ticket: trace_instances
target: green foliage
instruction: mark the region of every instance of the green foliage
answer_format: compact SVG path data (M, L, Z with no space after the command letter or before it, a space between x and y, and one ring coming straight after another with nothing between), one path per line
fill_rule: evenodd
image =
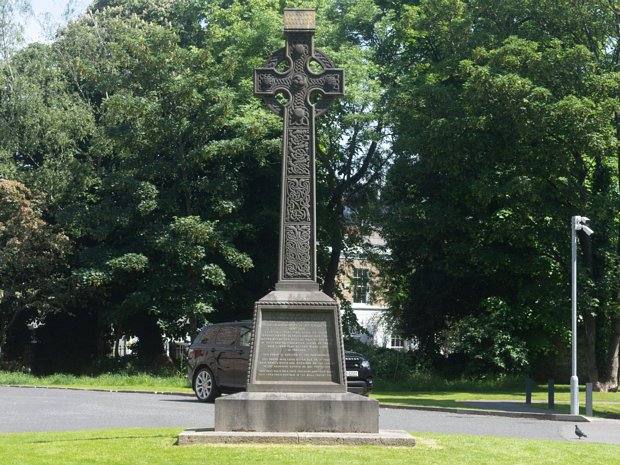
M342 278L345 273L342 258L353 250L360 250L366 245L363 239L371 234L372 228L369 218L376 205L386 168L392 155L389 145L389 135L384 90L381 79L387 68L376 60L386 39L381 24L384 14L371 0L359 1L326 2L318 7L316 46L328 54L336 66L346 69L346 94L334 102L331 109L317 120L317 203L319 251L318 262L321 269L322 288L328 295L342 297Z
M375 384L375 396L383 403L403 403L411 405L428 405L441 406L441 401L449 401L454 403L450 406L456 406L455 401L501 399L512 398L516 400L522 400L525 395L525 378L521 376L509 375L505 376L471 377L461 376L449 379L445 377L426 369L417 369L406 374L398 380L378 379ZM425 398L435 399L427 403L421 400ZM541 387L541 398L547 391ZM407 395L411 395L410 402L406 401ZM397 396L400 400L393 398Z
M251 312L251 303L266 291L266 285L231 291L254 266L254 257L270 250L255 238L271 233L268 221L255 226L255 212L270 209L277 212L277 201L266 206L272 195L257 196L253 178L267 171L261 193L277 192L277 174L270 167L279 156L278 121L252 97L252 71L276 45L281 28L277 2L210 2L207 6L191 0L175 2L96 1L87 13L65 27L51 45L34 44L19 51L0 69L0 141L0 174L23 180L47 198L49 221L61 225L76 245L71 261L75 299L63 307L66 312L92 312L99 350L93 356L103 356L111 327L115 337L137 333L144 327L151 328L140 337L153 339L147 346L161 345L160 336L152 329L153 322L169 336L184 335L205 322L208 314L225 302L238 300L247 308L238 314L234 305L224 307L220 318L237 319ZM269 278L263 267L255 274L262 279Z
M369 361L373 374L374 379L388 383L407 378L414 372L424 371L426 367L424 365L425 361L421 354L411 351L401 351L379 347L369 346L354 339L347 339L345 342L345 349L363 354Z
M60 299L64 282L66 258L70 245L68 238L63 234L58 232L42 218L42 205L40 199L33 197L29 189L21 183L0 178L0 360L4 355L4 347L8 332L19 317L27 312L26 321L30 322L44 318L45 314L58 309L61 304Z
M382 267L393 322L404 335L414 337L425 360L423 364L398 354L377 353L377 368L392 378L429 364L442 365L448 375L518 372L534 367L536 359L565 349L569 335L569 216L579 213L591 217L594 237L580 236L579 307L591 341L587 349L590 375L596 377L594 352L603 371L617 337L619 258L620 49L615 5L602 0L589 2L510 0L387 2L379 1L323 0L316 5L303 0L286 6L318 7L316 44L347 72L347 94L317 121L318 262L323 289L332 296L343 296L338 286L343 250L367 253L363 238L379 225L390 246ZM282 45L282 2L271 0L177 0L95 0L88 12L60 31L53 42L18 48L20 26L11 22L12 8L24 6L22 1L1 1L0 28L6 41L0 68L0 179L19 180L43 200L33 211L52 237L60 229L74 245L71 253L32 254L32 267L53 271L30 274L27 290L13 290L12 298L47 294L66 257L72 280L72 298L52 307L82 317L93 325L83 330L97 340L92 358L103 357L116 337L141 333L140 350L157 352L163 331L169 336L191 335L202 322L249 318L253 303L272 287L276 279L282 122L252 95L252 71ZM346 328L355 328L354 314L344 306ZM53 256L48 269L38 261Z
M564 349L568 340L570 297L570 216L581 213L593 219L594 237L580 237L582 272L579 304L586 320L595 313L600 325L607 326L618 295L618 232L620 227L618 173L618 56L614 9L606 2L530 2L525 0L458 2L430 0L405 8L397 27L404 48L396 64L399 79L391 94L395 120L397 160L390 172L385 193L386 213L383 224L392 255L384 270L389 280L391 305L409 335L415 335L426 352L435 354L438 365L451 350L462 353L461 363L476 371L519 371L542 354ZM440 346L447 332L454 341L451 347ZM590 377L596 378L596 366L589 365ZM601 348L609 341L599 340Z
M465 360L459 371L462 375L475 377L485 374L525 373L528 367L529 361L526 343L518 337L514 327L514 321L510 318L511 310L501 299L491 297L481 302L482 312L478 315L466 315L447 328L447 339L444 346L453 357L463 356Z

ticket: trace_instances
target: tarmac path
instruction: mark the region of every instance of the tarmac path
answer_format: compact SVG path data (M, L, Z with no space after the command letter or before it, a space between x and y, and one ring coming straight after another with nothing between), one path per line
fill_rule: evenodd
M214 405L198 403L193 397L180 395L146 394L57 389L0 387L0 433L85 430L113 428L141 428L160 427L205 428L214 427ZM579 441L574 434L574 423L570 422L456 413L387 408L383 407L380 411L380 429L402 429L412 432L428 432L468 434L567 441ZM584 441L620 444L620 420L595 419L588 423L580 423L580 428L589 435Z

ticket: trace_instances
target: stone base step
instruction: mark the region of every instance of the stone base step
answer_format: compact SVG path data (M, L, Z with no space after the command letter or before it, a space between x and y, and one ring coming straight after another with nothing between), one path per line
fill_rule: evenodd
M239 432L231 431L227 432L215 431L211 429L189 429L179 434L178 445L205 444L282 444L325 445L370 445L400 447L415 447L415 438L405 431L397 430L381 430L377 433L339 433L305 432L290 433L276 432Z

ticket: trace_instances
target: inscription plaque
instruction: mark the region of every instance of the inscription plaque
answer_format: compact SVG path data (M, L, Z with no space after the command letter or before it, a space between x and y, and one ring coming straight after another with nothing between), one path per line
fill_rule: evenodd
M298 381L339 382L336 341L337 337L332 312L285 311L264 309L262 315L260 339L257 348L257 357L258 363L255 381Z

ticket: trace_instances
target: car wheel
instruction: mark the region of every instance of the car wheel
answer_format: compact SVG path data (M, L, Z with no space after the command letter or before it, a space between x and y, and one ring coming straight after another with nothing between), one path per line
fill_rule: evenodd
M202 367L197 372L194 379L194 386L193 386L195 394L198 400L202 402L211 402L218 396L217 387L212 372L206 367Z

